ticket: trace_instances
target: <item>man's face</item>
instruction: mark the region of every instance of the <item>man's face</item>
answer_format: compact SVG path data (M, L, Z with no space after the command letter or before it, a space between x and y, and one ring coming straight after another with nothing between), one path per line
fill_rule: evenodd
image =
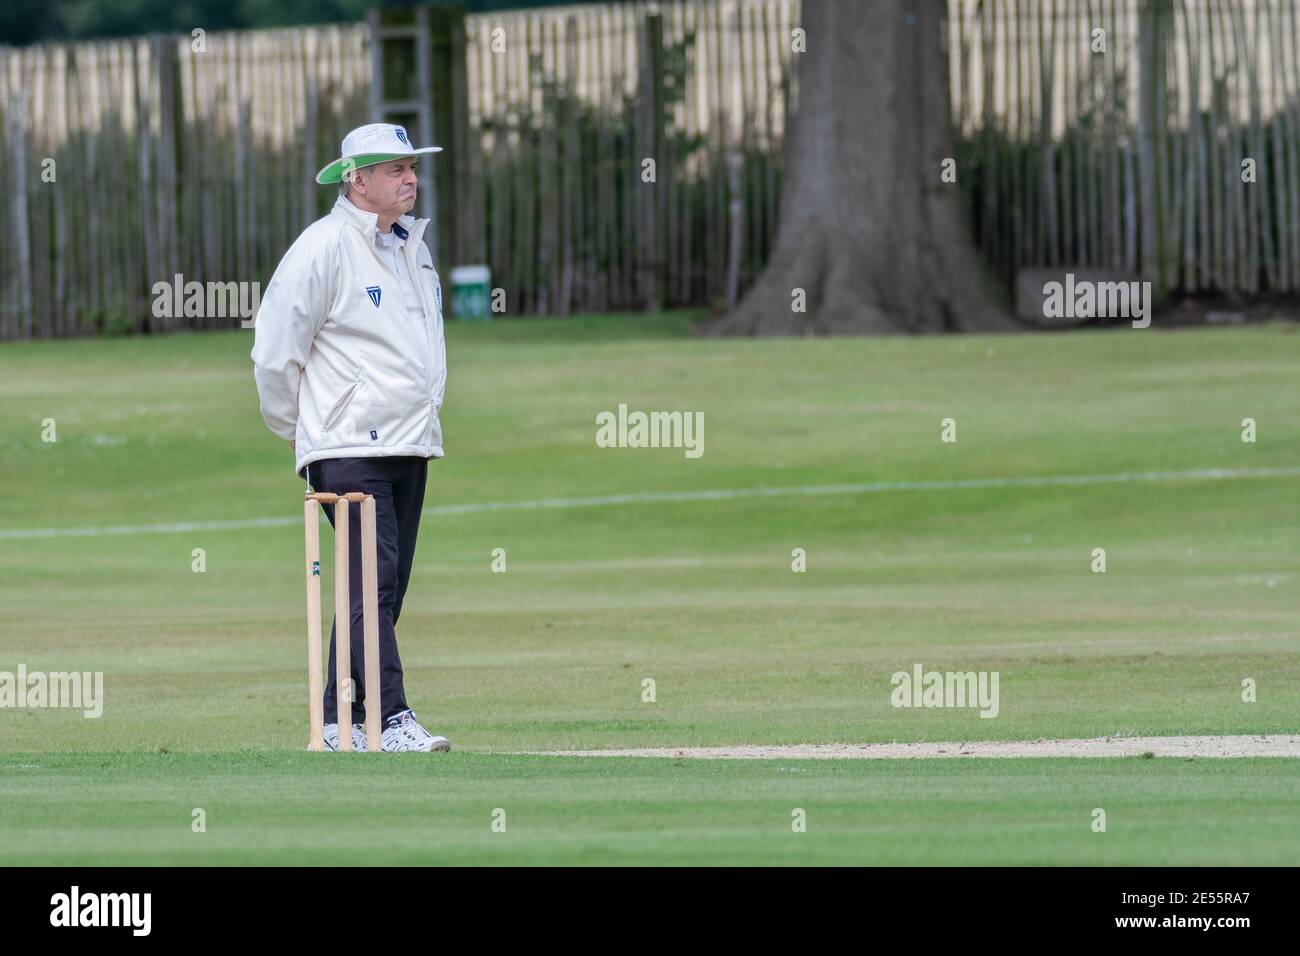
M402 215L408 213L415 206L417 190L416 159L412 157L378 164L357 170L353 186L355 191L364 198L371 211Z

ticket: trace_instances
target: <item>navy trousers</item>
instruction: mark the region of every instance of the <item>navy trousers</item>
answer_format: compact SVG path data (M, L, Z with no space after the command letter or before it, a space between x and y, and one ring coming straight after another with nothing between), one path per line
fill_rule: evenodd
M382 714L384 721L408 708L395 630L411 574L425 490L428 460L418 457L324 459L308 464L306 477L313 491L334 493L363 492L374 496L376 504L376 544L378 599L378 626ZM363 630L363 607L360 506L348 506L350 538L351 667L356 693L352 706L352 723L364 723L366 690ZM331 629L328 656L328 676L323 698L326 724L337 721L336 654L337 617ZM332 527L335 522L335 507L326 504L323 508Z

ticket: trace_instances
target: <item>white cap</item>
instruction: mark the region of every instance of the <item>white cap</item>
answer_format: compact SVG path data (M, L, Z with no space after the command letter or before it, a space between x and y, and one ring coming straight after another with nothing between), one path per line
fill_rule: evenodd
M340 158L330 163L317 174L316 181L322 185L341 182L345 170L354 169L417 155L442 151L442 147L435 146L416 149L412 147L404 127L386 123L374 123L356 128L347 134L342 141Z

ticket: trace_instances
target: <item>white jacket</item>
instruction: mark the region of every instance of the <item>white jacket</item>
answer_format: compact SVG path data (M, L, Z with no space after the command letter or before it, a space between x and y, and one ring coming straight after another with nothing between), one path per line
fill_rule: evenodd
M256 320L252 357L262 416L270 430L283 440L296 440L296 472L301 476L306 465L322 458L398 456L443 457L439 414L445 393L446 363L440 281L422 237L429 220L401 216L394 228L408 232L403 249L420 296L425 321L417 326L407 313L397 279L376 248L377 217L340 198L330 213L307 228L283 256L262 298Z

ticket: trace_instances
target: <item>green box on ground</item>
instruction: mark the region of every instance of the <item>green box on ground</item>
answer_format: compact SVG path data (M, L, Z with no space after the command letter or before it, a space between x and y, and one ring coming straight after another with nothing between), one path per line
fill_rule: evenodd
M451 270L452 291L452 314L458 319L475 321L490 319L490 269L487 265L457 266Z

